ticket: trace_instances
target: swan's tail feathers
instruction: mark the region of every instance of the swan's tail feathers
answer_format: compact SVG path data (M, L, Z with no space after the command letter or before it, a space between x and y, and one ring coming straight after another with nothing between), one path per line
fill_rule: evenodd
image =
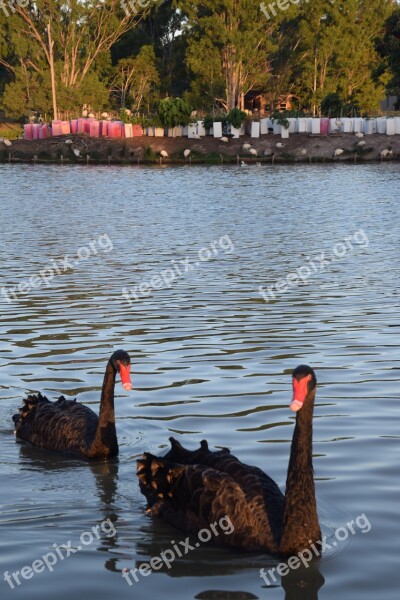
M39 405L50 402L46 397L39 393L40 394L34 395L28 395L28 397L23 400L23 405L18 409L20 414L16 414L12 417L17 431L23 421L30 416L33 415Z
M170 437L171 448L168 453L164 457L164 459L171 462L188 465L203 464L209 464L210 460L218 458L230 454L229 450L225 448L216 452L210 452L206 439L201 441L199 450L191 451L185 449L175 438Z
M174 486L185 470L185 467L181 465L175 465L168 462L149 453L145 453L142 458L137 461L137 472L139 479L140 489L147 499L149 508L151 508L161 501L169 499L173 497L173 490Z

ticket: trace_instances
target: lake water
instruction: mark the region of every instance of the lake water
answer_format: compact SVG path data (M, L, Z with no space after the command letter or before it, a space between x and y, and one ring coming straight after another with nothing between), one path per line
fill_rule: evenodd
M0 599L95 598L191 600L200 599L390 600L397 598L400 585L399 552L400 449L399 414L400 165L375 165L149 168L21 166L0 165L1 264L0 369ZM135 460L143 451L164 452L171 434L193 449L205 437L212 447L227 446L244 461L264 468L284 489L294 418L288 407L291 396L290 370L304 361L315 368L319 382L314 421L314 465L320 522L328 547L321 560L265 583L259 570L276 568L279 562L265 554L245 554L203 545L131 584L122 577L123 569L135 569L186 537L147 515L135 473ZM116 385L116 409L120 454L118 461L91 464L41 451L15 441L11 418L27 391L41 391L53 400L61 393L97 409L105 364L114 349L122 347L131 354L134 390L128 394ZM4 578L59 548L61 556L53 566L9 584Z

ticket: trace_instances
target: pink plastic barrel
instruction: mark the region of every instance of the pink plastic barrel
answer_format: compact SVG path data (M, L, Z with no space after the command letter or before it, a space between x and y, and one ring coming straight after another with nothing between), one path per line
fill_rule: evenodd
M24 127L24 139L27 140L32 140L33 138L33 129L32 124L25 124Z
M61 121L57 120L53 120L52 123L51 127L52 129L52 136L57 136L61 135Z
M78 132L78 120L76 119L72 120L71 119L70 126L71 134L77 134Z
M85 119L84 122L84 133L90 134L90 123L91 119Z
M143 135L143 129L141 125L137 125L137 124L132 126L132 133L133 137L142 137Z
M85 123L86 119L82 118L79 118L78 121L78 126L77 133L84 133Z
M70 122L68 121L62 121L61 124L61 131L63 135L68 135L71 133L70 126Z
M91 137L99 137L100 133L100 125L99 121L96 120L98 119L91 119L90 121L89 128L89 132Z
M50 135L49 128L47 124L43 124L40 126L39 133L39 139L44 139L49 137Z
M108 123L106 120L102 120L100 123L100 136L107 136L108 134Z
M123 131L124 131L123 127L123 123L118 121L114 121L109 123L108 128L108 133L109 137L115 138L119 138L123 137Z
M330 122L329 118L321 118L320 125L320 133L324 135L328 135L329 133Z
M41 125L36 123L32 124L32 134L34 140L39 139L39 133Z

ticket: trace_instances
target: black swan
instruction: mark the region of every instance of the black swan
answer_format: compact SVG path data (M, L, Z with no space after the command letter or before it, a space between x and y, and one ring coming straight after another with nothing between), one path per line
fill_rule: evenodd
M211 452L206 441L202 441L199 449L195 451L185 450L175 438L170 438L171 448L165 456L160 458L148 453L138 460L138 474L141 492L146 496L148 503L148 512L161 517L176 528L193 535L228 516L234 529L230 535L212 535L213 543L248 550L266 551L275 555L289 556L320 542L321 534L317 513L312 461L312 421L317 382L314 371L309 366L301 365L292 373L293 391L292 410L297 412L286 482L286 492L285 497L275 482L259 468L243 464L227 449Z
M99 417L89 408L73 400L66 400L63 395L55 402L51 402L41 394L28 396L19 410L19 414L14 414L15 432L17 437L35 446L49 450L71 454L90 459L108 458L118 455L118 445L116 433L114 407L114 392L116 375L119 371L124 389L131 390L132 386L130 376L130 358L127 352L119 350L112 355L107 364L101 396Z

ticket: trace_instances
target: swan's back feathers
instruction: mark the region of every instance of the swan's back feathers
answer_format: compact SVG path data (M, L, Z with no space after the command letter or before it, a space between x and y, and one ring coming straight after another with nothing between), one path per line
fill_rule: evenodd
M278 551L279 541L281 534L284 498L275 482L259 469L242 463L226 449L215 452L208 451L207 442L203 442L197 451L188 451L171 437L171 449L164 458L159 458L147 453L138 462L138 474L142 493L147 497L150 513L159 515L172 525L183 531L194 535L204 528L209 530L211 524L216 524L218 535L212 535L212 540L219 545L225 545L252 550L267 549L274 553ZM222 518L225 522L228 517L235 530L227 536L218 525Z
M98 417L91 409L73 400L66 400L63 395L55 402L51 402L44 396L40 394L34 395L29 395L23 402L18 414L14 415L15 431L17 437L34 445L45 449L86 456L95 435L98 421Z

